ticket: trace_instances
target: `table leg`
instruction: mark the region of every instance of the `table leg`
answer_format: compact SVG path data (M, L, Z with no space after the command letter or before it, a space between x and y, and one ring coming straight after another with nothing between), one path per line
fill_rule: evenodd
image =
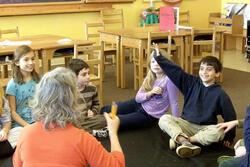
M125 66L125 53L124 55L125 47L123 45L123 40L121 40L120 43L120 74L121 88L125 88L126 87L125 82L126 78L125 77L125 68L124 70Z

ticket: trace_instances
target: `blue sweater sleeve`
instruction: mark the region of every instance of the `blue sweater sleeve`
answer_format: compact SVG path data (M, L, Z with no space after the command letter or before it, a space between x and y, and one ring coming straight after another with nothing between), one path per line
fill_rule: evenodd
M250 150L250 105L247 109L246 115L244 123L244 137L245 147L248 154L249 154Z
M224 122L226 122L238 119L236 117L236 115L235 110L232 103L230 98L226 93L222 93L221 98L221 103L220 105L222 109L222 113L221 113L224 120ZM224 138L224 140L226 140L232 142L236 135L236 128L231 129L228 133L227 132Z
M156 52L155 51L154 57L157 62L160 66L164 72L170 79L175 85L182 93L184 96L188 92L188 88L191 88L194 83L197 82L198 78L187 73L180 67L176 65L165 57L160 54L159 56L156 56Z

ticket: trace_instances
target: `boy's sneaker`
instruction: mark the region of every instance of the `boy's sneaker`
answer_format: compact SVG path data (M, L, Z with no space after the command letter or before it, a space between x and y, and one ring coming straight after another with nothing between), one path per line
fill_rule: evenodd
M169 140L169 146L170 150L173 150L177 148L177 144L171 137Z
M202 149L198 146L194 145L189 142L184 142L183 144L178 147L177 146L176 152L179 157L183 158L187 158L195 156L200 154L201 150Z
M103 128L98 130L93 130L93 134L95 137L104 138L108 137L109 135L108 129L107 128Z

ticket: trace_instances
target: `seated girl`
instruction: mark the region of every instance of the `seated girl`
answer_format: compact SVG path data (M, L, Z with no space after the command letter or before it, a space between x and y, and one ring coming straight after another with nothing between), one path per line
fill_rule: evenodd
M31 109L28 104L29 100L33 97L35 90L36 83L39 81L39 77L34 67L35 67L35 55L31 48L28 46L24 45L17 48L14 54L13 69L13 77L9 82L7 86L6 91L7 98L9 102L11 114L13 120L12 125L13 128L18 126L22 127L32 123L33 122Z

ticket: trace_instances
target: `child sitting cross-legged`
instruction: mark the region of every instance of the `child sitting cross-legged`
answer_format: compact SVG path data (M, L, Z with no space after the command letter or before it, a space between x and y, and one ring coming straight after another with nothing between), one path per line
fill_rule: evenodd
M6 95L9 102L12 120L12 128L17 127L23 127L30 124L34 122L32 118L32 110L29 104L30 99L32 99L35 92L35 89L36 85L39 81L39 74L36 72L35 67L35 56L34 51L30 47L26 45L18 46L14 53L13 68L13 78L8 82L6 90Z
M200 62L199 73L199 77L194 76L189 74L166 58L167 55L163 56L161 51L156 47L154 57L161 68L172 81L184 96L184 102L183 111L181 117L177 118L170 115L164 115L160 118L159 123L160 128L171 137L169 143L170 149L175 149L178 156L185 158L191 157L200 154L201 148L195 144L208 145L215 142L223 141L224 145L228 146L232 143L235 136L235 129L230 130L226 135L223 130L216 127L217 121L217 115L221 115L225 121L236 120L236 114L232 103L229 96L226 93L216 82L216 78L219 77L222 70L222 66L220 62L216 57L210 56L204 57Z
M164 73L162 69L158 64L152 54L151 54L148 60L149 69L148 73L135 97L129 100L122 102L118 102L117 105L118 106L117 115L120 120L120 129L122 130L126 129L130 129L150 127L157 123L160 117L165 114L171 109L173 117L179 117L178 96L178 90L169 77ZM111 106L105 106L101 109L101 113L107 112L111 112Z
M77 126L84 129L95 136L100 137L107 137L108 135L108 131L106 127L107 125L105 117L103 115L99 114L99 105L98 94L96 86L90 84L90 78L89 71L90 73L89 65L84 61L80 59L72 59L69 64L69 68L76 74L77 80L77 88L79 96L78 101L81 107L79 109L78 122Z

